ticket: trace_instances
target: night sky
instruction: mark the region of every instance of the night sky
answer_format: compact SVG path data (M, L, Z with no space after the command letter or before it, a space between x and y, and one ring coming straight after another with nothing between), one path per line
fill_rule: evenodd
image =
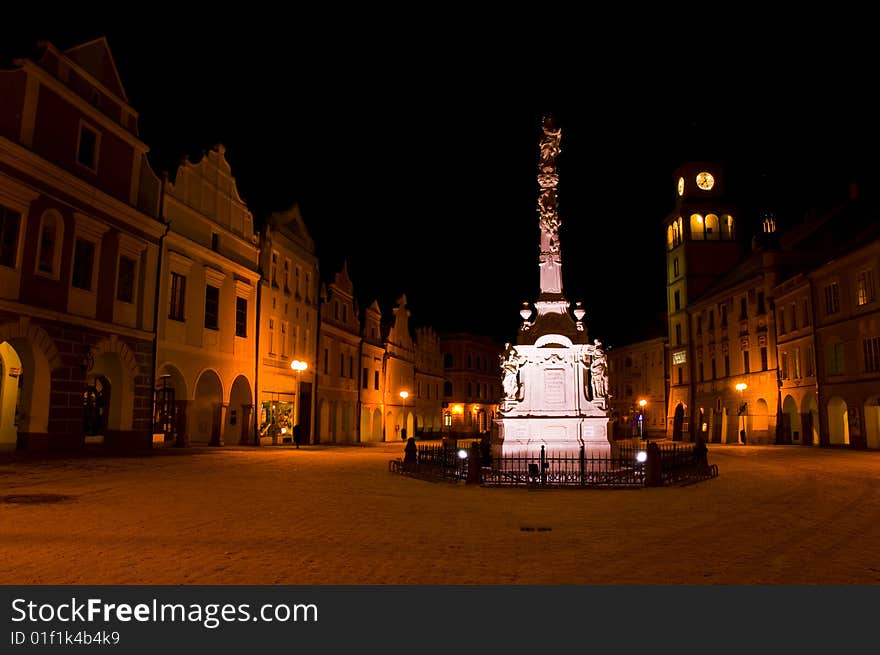
M37 39L48 39L63 49L101 35L107 36L131 104L140 114L140 136L150 147L154 170L174 170L180 158L224 142L241 193L260 224L267 214L299 202L318 248L322 277L327 280L346 260L361 304L378 299L386 312L401 292L406 292L416 325L432 325L439 331L469 331L505 341L515 340L520 304L538 294L537 149L542 115L555 113L563 130L559 193L564 288L569 301L584 301L589 332L611 346L660 333L665 302L663 220L674 204L673 168L686 159L724 160L728 171L727 185L741 207L740 229L757 222L760 209L773 208L781 224L800 221L806 207L832 204L845 198L851 178L871 184L879 136L863 81L832 61L761 41L762 35L737 35L742 42L762 47L739 48L737 57L682 54L683 43L635 38L625 46L594 25L564 52L543 36L525 41L452 22L435 32L372 28L354 32L297 20L283 21L268 14L259 28L208 25L140 20L121 28L110 20L52 16L49 21L6 21L0 29L0 62L6 68L13 57L30 54Z

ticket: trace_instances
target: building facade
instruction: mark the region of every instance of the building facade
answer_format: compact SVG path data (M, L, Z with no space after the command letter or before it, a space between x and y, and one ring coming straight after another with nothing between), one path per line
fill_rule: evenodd
M345 264L333 281L323 287L320 298L317 385L318 422L315 441L323 443L354 443L358 441L358 427L357 418L359 391L359 370L355 364L361 360L360 321L352 283Z
M666 341L665 336L647 340L612 348L608 350L609 373L609 384L611 392L610 406L612 413L614 438L627 438L638 435L648 438L665 436L666 426L667 388L666 365Z
M315 355L318 329L318 292L319 271L314 243L297 205L288 210L271 214L261 231L260 284L258 297L259 349L257 377L258 425L261 444L293 444L293 427L299 424L302 443L314 442L314 432L316 361Z
M13 69L0 71L0 348L0 448L72 448L91 442L130 447L150 447L152 431L152 393L156 268L163 228L158 218L161 184L147 162L148 147L138 138L138 114L129 103L106 40L101 38L64 51L47 42L40 43L38 58L15 60Z
M444 377L442 389L443 395L443 430L461 433L483 433L492 431L498 408L498 402L502 394L499 364L503 348L488 337L463 333L444 333L440 338L443 360Z
M440 338L431 327L417 327L416 331L415 344L415 384L416 436L427 438L440 434L442 422L441 416L442 402L440 395L444 379Z
M252 443L254 439L254 383L256 376L256 288L259 280L258 265L259 245L251 213L239 195L223 146L214 146L198 162L182 161L174 180L166 182L162 215L169 229L164 241L159 279L156 402L157 429L169 443L207 445Z

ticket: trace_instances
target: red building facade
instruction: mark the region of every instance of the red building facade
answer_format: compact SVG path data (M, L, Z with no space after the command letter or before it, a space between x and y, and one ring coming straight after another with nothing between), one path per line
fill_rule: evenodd
M3 243L0 261L0 365L5 370L0 395L0 448L76 447L86 442L149 446L152 432L152 373L157 260L164 227L157 218L162 185L147 163L147 147L137 136L137 112L129 105L106 40L100 39L63 51L41 42L39 57L16 60L12 69L0 72L0 228Z

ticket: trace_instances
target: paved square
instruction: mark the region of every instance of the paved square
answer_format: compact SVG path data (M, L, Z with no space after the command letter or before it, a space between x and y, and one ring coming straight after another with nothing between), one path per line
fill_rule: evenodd
M372 446L169 450L142 457L88 457L41 460L9 453L0 462L0 567L0 584L623 584L880 583L880 453L794 447L710 445L709 462L719 465L719 478L684 487L625 490L552 490L500 489L421 481L388 473L387 460L403 455L403 443ZM53 503L7 502L36 500L39 493L68 497Z

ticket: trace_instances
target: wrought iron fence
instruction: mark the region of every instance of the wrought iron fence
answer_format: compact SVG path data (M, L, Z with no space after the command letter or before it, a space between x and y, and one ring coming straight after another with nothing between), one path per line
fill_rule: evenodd
M544 447L536 455L505 456L481 463L480 483L487 486L570 487L609 488L635 488L651 484L648 477L647 447L635 447L630 443L617 442L607 455L587 455L582 446L579 451L557 454L547 453ZM395 461L389 462L389 470L424 478L454 481L467 479L471 459L469 449L464 446L471 444L419 445L412 462ZM652 464L659 467L655 483L664 485L697 481L717 476L717 467L699 461L692 443L661 443L651 442L656 461Z

